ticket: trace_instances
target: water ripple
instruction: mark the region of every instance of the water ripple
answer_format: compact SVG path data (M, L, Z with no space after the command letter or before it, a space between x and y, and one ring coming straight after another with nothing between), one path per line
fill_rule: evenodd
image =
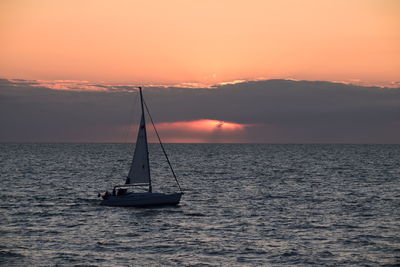
M249 145L165 144L186 192L179 207L159 208L117 208L98 206L97 193L124 180L131 158L132 144L0 144L1 185L0 196L0 265L11 266L160 266L170 265L191 266L308 266L312 265L395 266L400 263L400 145ZM156 146L150 145L155 190L174 190L174 181L165 170L169 167L160 161L162 155Z

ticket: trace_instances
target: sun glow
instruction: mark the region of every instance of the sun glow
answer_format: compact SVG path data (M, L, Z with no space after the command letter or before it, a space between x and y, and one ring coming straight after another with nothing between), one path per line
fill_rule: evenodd
M161 130L170 130L168 129L182 130L194 132L208 132L208 133L217 131L226 132L239 131L243 131L247 127L252 126L249 124L242 124L209 119L203 119L199 120L192 121L170 122L166 122L157 124L157 128Z
M231 122L209 119L198 119L200 120L156 123L156 126L164 142L175 143L242 143L247 141L247 133L246 129L256 125ZM157 137L149 130L149 142L157 142Z

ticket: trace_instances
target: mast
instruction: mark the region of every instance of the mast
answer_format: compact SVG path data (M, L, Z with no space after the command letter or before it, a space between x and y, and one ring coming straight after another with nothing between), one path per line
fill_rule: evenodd
M144 134L146 146L146 152L147 166L151 166L149 164L149 155L148 148L147 133L145 119L145 111L144 109L142 89L141 87L137 87L139 88L141 102L142 118L141 118L143 122L144 128ZM150 171L150 167L149 170L149 191L151 194L152 190L151 178Z

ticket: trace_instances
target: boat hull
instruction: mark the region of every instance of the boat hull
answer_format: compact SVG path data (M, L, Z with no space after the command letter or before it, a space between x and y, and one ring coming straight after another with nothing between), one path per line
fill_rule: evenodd
M183 193L174 193L170 194L158 193L125 193L127 194L116 196L109 196L108 198L101 201L100 205L109 206L132 207L140 207L155 206L174 205L178 205L180 201L181 197Z

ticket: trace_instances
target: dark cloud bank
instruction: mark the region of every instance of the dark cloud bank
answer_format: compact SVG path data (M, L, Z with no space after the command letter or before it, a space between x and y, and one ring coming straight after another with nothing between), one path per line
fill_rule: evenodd
M205 118L255 125L246 129L246 135L235 141L262 143L400 143L400 88L390 88L366 87L326 82L278 80L265 80L220 86L212 88L161 88L157 87L145 88L146 101L152 112L153 118L159 122L195 120ZM134 113L138 111L137 94L131 86L101 86L109 90L104 92L70 91L55 90L19 81L0 80L0 142L65 142L88 141L99 142L107 140L122 141L121 131L117 131L133 121Z

